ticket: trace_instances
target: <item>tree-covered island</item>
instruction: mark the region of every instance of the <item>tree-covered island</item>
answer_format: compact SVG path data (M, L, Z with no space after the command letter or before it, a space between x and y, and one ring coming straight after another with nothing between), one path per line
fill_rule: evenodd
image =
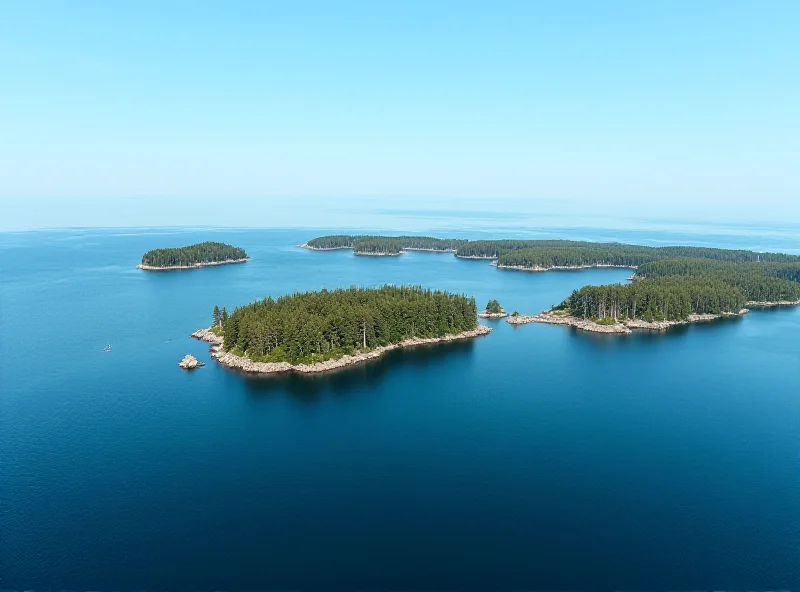
M352 249L356 255L399 255L403 252L412 250L440 252L455 252L458 246L468 241L455 239L443 239L421 236L400 236L394 237L363 235L332 235L315 238L300 246L313 250L327 250Z
M488 302L484 311L478 314L479 317L486 318L502 318L507 316L507 314L496 299L493 299Z
M218 242L204 242L197 244L176 248L162 248L149 251L143 255L141 262L137 267L144 270L165 270L188 269L209 266L245 262L249 260L247 253L240 248Z
M214 357L224 365L253 372L280 372L290 370L302 372L318 372L348 365L377 357L387 351L398 347L476 337L492 330L478 323L475 299L466 296L414 287L386 286L378 288L352 288L292 294L275 299L269 298L237 308L231 313L215 308L212 328L196 332L193 336L215 344Z
M571 325L586 330L600 332L629 333L631 328L665 329L675 325L703 321L744 314L751 307L800 304L800 262L762 262L677 258L660 260L639 266L631 283L584 287L575 291L559 305L544 313L510 320L514 325L529 322L539 322Z
M560 240L451 240L417 237L434 250L455 250L455 256L465 258L491 259L498 269L528 271L571 270L608 267L633 268L632 283L583 287L549 311L536 315L512 315L507 321L513 324L540 322L569 325L592 331L629 333L631 328L663 329L675 325L743 314L750 307L800 304L800 256L786 254L687 246L654 247L638 245ZM366 244L375 249L403 249L402 242L411 237L391 237L369 236ZM363 237L343 236L313 239L309 244L335 244L339 248L355 248ZM445 241L453 249L435 248L436 241Z

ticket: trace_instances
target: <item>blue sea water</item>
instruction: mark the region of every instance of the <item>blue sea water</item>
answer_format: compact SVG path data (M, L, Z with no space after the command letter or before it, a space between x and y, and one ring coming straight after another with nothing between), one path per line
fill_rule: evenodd
M353 285L417 284L475 295L479 304L496 297L507 310L537 313L583 285L625 281L629 271L616 269L532 274L497 270L483 261L461 261L450 255L414 252L395 258L360 258L347 251L316 253L294 247L326 230L108 229L0 234L0 587L6 589L130 590L359 589L770 589L800 587L800 309L757 311L740 319L628 337L584 334L557 326L492 324L493 334L468 342L395 351L377 361L324 376L247 377L212 364L206 344L188 338L191 331L210 324L212 305L232 307L269 295ZM493 229L490 236L540 236L662 244L696 244L800 252L800 237L754 229L716 232L562 228L539 233ZM171 273L147 273L134 269L144 250L211 239L245 247L254 260L246 264ZM209 364L191 374L179 370L176 364L188 352ZM460 235L482 238L476 228Z

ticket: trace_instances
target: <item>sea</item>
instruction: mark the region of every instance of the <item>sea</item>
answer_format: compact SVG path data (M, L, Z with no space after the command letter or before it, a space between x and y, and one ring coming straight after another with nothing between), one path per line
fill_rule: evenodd
M393 351L377 361L323 375L255 377L225 369L210 359L208 345L188 336L211 323L214 304L232 309L257 299L300 291L388 284L419 285L472 295L481 306L494 297L509 311L535 313L556 304L582 285L625 282L631 271L618 269L529 273L498 270L484 261L460 260L449 254L411 252L399 257L356 257L350 251L310 252L295 245L342 228L242 229L208 228L71 229L0 233L0 590L760 590L800 588L800 309L756 310L742 318L630 336L594 335L559 326L535 324L517 327L491 319L492 333L476 340ZM692 244L800 253L800 231L759 227L643 226L621 230L587 227L507 228L475 219L470 225L428 229L430 234L470 238L568 238L653 244ZM135 268L145 250L215 239L245 248L252 258L250 263L176 272L142 272ZM176 366L187 353L208 364L192 373Z

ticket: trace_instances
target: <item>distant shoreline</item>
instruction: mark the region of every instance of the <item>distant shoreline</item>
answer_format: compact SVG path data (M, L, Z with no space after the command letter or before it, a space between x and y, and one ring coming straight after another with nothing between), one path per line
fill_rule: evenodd
M152 266L141 264L137 265L135 268L146 271L163 271L184 270L197 269L205 267L242 263L250 261L250 257L241 259L209 262L202 262L185 266L168 266L164 267L156 266Z
M638 266L630 265L597 264L577 266L553 266L549 267L535 266L531 267L523 266L515 266L496 264L495 266L499 269L534 272L559 271L568 271L594 269L603 269L607 268L622 269L637 269Z
M532 323L552 324L571 327L588 332L611 334L631 334L633 329L642 329L664 331L674 327L703 322L710 322L725 318L739 317L749 313L749 309L743 309L736 313L710 314L691 314L686 320L670 321L647 321L636 319L622 321L609 325L600 324L590 320L585 320L581 318L568 315L562 315L545 312L534 315L521 315L508 317L507 322L512 325L522 325Z
M310 374L324 372L358 364L377 358L394 349L469 339L485 335L493 330L489 327L479 324L475 329L441 337L420 339L416 338L408 339L398 343L379 347L372 350L351 355L345 355L339 358L311 364L292 364L288 362L256 362L245 357L237 356L223 350L224 338L217 335L208 329L202 329L194 332L190 337L211 343L211 354L222 366L255 374L274 374L288 372L296 372L304 374Z
M396 253L392 252L379 252L377 253L361 251L356 251L354 247L347 246L323 248L323 247L312 247L307 243L296 245L298 248L302 248L314 251L325 251L348 250L352 250L355 255L362 256L398 256L408 251L430 252L439 253L455 253L455 249L438 249L424 248L406 247Z

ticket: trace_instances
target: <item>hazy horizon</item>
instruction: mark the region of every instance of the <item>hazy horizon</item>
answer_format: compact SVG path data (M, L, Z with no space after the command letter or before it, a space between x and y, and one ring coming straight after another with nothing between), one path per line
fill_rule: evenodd
M6 2L0 12L0 122L5 140L0 145L1 229L166 224L270 225L298 225L351 212L358 219L365 203L391 208L583 215L666 217L690 220L789 223L800 219L800 26L800 4L786 1L646 4L631 2L551 4L508 1L498 5L456 2L386 4L305 2L289 4L238 2L232 7L200 2L44 2Z

